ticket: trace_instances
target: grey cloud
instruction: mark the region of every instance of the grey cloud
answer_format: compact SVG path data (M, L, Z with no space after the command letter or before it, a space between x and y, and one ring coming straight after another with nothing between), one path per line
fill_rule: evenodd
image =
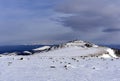
M17 44L31 43L34 42L38 41L40 42L46 40L53 40L53 35L58 35L61 33L59 32L54 31L57 30L57 26L54 22L50 20L51 17L54 13L51 8L52 8L54 0L53 2L52 2L48 0L0 0L0 12L1 10L0 17L0 45ZM60 29L64 30L64 28L62 28ZM63 32L65 31L61 31Z
M112 14L110 13L114 14L112 13L117 14L118 14L118 11L120 14L119 7L120 1L118 0L112 1L114 0L98 0L100 1L96 0L63 0L61 4L60 2L59 6L58 4L55 10L59 12L68 13L68 14L75 13L75 14L80 12L89 11L95 11L101 13L105 13L103 14L107 13Z
M115 36L116 35L120 35L120 8L120 1L118 0L62 0L62 2L58 4L54 10L57 12L63 13L63 14L63 17L59 17L57 20L57 22L61 23L65 28L69 28L73 30L73 32L69 34L73 36L69 36L68 34L62 36L61 38L64 37L71 39L72 38L76 38L93 42L101 44L118 44L120 40L120 38ZM64 15L68 15L66 16L64 16Z
M105 32L120 32L120 29L107 29L105 30L103 31Z
M120 6L119 5L120 1L116 0L117 1L107 0L99 0L101 1L95 0L73 0L75 1L71 0L65 0L65 2L58 6L57 7L55 10L59 12L61 12L67 14L73 14L73 15L68 17L64 17L60 18L60 22L66 27L69 27L76 31L76 30L78 31L82 31L86 32L91 31L100 31L107 32L104 30L114 29L118 29L120 24L119 25L120 21L119 19L120 17L120 9L119 11Z
M97 15L89 15L91 14L85 15L80 15L79 13L79 15L68 17L61 18L61 21L64 26L72 28L73 30L86 32L87 31L93 31L99 29L101 29L102 27L103 30L107 28L112 28L110 27L115 26L116 23L113 19L113 18L101 15L95 14Z
M114 35L119 34L120 29L119 24L120 26L120 4L119 6L120 2L119 0L52 0L54 1L46 0L1 0L0 3L0 12L1 10L0 17L0 36L1 40L0 41L0 45L3 44L19 44L37 42L53 41L55 41L51 43L55 43L57 41L65 41L77 39L85 40L94 42L99 41L97 42L105 41L109 42L110 39L111 43L112 43L120 40L118 37L116 39ZM55 7L54 12L53 10L53 6ZM59 19L57 22L54 20ZM58 6L54 6L55 3Z

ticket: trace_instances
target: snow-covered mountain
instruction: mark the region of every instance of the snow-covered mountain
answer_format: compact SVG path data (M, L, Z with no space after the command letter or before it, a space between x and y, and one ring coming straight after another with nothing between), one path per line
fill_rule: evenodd
M35 55L36 54L41 54L43 56L89 56L93 57L93 56L97 57L110 58L118 58L117 55L116 53L115 55L115 50L112 49L107 47L99 46L95 44L79 40L74 40L76 41L70 41L66 43L55 46L44 46L39 48L33 49Z
M120 60L117 54L119 54L119 50L113 49L107 47L99 46L98 45L83 41L77 40L76 41L72 41L62 44L54 46L45 46L38 48L34 49L30 52L31 51L24 51L23 53L24 55L19 54L15 52L16 53L12 53L5 55L0 55L0 81L120 81L120 77L119 79L120 73Z
M39 54L43 56L82 56L86 57L90 56L88 57L94 57L92 56L96 57L109 58L118 58L120 55L120 50L116 49L114 49L107 47L101 46L88 42L80 40L73 40L75 41L70 41L59 45L47 46L45 46L33 49L30 51L26 51L28 50L21 52L5 53L2 55L8 55L10 56L15 55L13 56L20 55L28 55Z
M112 49L107 47L99 46L95 44L88 42L79 40L75 40L73 41L69 41L69 42L58 45L52 46L45 46L33 49L30 51L24 51L20 53L21 52L16 52L4 54L6 55L10 55L8 56L15 55L26 55L39 54L43 56L45 55L46 56L87 56L85 57L89 56L94 57L92 56L96 57L111 58L118 58L119 54L119 50L115 49Z
M59 46L64 47L75 47L88 48L93 47L97 47L99 46L88 42L79 40L74 40L76 41L70 41L64 44L59 45Z
M87 48L97 47L99 46L88 42L85 42L80 40L76 40L74 41L69 41L69 42L58 45L52 46L45 46L38 48L32 50L35 52L44 52L45 51L46 52L60 49L74 47L72 48L77 47L78 47L82 49Z

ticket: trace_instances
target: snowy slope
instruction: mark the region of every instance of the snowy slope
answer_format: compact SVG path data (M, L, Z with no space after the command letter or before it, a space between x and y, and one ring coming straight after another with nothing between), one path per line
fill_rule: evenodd
M63 48L55 50L49 51L50 52L41 53L37 53L35 54L40 54L42 56L69 56L67 57L72 56L86 56L89 55L87 56L92 55L97 54L95 55L100 54L107 52L102 48L86 48L88 49L84 48L83 50L83 48L75 47L66 47L68 48Z
M43 52L41 53L34 53L36 54L40 54L42 56L69 56L67 57L72 56L94 56L92 55L96 56L99 56L104 58L104 55L106 59L106 55L110 57L108 58L117 58L116 54L113 52L115 51L110 48L106 47L102 47L91 43L82 41L80 40L75 40L77 41L72 41L62 44L61 44L57 46L49 47L51 46L46 46L39 48L37 48L37 51ZM47 49L47 53L46 51Z
M71 57L50 57L32 56L2 56L4 57L0 57L0 81L120 81L120 59L107 59L94 58L89 58ZM24 59L21 59L22 58Z
M47 47L43 47L36 50L38 50L43 51L39 53L38 52L32 55L27 56L17 55L1 55L0 58L0 81L120 81L120 59L115 55L114 51L110 48L97 46L97 45L82 41L72 41L58 46L50 47L49 50L49 52ZM25 53L30 53L27 51L25 51Z

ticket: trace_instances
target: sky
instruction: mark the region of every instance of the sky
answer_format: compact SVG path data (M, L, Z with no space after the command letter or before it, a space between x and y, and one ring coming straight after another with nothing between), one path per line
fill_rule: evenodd
M119 44L120 38L120 8L120 0L0 0L0 45L6 45L27 44L55 44L78 39L87 41L92 42L98 44Z

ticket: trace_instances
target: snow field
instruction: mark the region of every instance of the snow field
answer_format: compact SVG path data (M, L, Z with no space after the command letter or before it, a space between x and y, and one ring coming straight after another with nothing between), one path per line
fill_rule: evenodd
M120 59L108 59L92 57L82 58L84 57L60 57L42 56L38 56L34 55L36 56L4 56L0 57L0 81L120 81L120 77L119 79L120 73ZM21 59L22 58L24 59Z

